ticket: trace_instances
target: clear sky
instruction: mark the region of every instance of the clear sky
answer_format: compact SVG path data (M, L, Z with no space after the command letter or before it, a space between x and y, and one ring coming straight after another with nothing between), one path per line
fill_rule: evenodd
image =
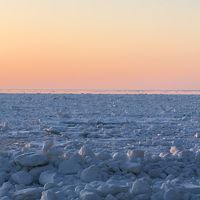
M89 89L200 89L200 0L0 0L0 89L35 89L39 88L48 89L52 88Z

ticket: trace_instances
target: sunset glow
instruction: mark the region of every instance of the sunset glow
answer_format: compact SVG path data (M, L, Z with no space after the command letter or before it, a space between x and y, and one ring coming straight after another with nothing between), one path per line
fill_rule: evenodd
M4 0L0 2L0 22L1 26L0 37L0 89L31 89L44 88L97 89L200 89L200 1L194 0L157 0L153 1L145 0L71 0Z

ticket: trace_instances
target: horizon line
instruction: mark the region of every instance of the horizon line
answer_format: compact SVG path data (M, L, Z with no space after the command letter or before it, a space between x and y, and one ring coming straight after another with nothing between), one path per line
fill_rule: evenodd
M0 94L167 94L171 95L175 94L186 95L200 95L200 89L196 90L198 89L32 89L28 88L30 89L0 89Z

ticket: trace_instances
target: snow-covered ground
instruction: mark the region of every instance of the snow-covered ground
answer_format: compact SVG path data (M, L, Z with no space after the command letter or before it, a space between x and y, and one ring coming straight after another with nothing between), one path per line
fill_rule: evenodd
M132 95L62 94L0 94L0 103L0 200L14 199L19 200L33 200L37 199L48 200L64 199L75 200L154 200L196 200L200 199L200 101L200 95Z

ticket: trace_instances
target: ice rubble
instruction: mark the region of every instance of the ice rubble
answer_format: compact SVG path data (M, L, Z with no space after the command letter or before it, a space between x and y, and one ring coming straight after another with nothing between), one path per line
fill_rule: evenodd
M49 146L48 149L37 151L31 148L26 148L26 152L22 151L11 153L0 153L0 159L1 163L0 170L0 200L60 200L123 200L196 200L200 199L200 167L199 151L185 150L178 150L178 147L173 146L168 152L164 152L159 155L153 155L138 149L132 149L127 152L122 151L109 153L105 151L95 153L86 145L82 146L80 150L67 152L66 148L57 147L50 142L46 142L44 146Z

